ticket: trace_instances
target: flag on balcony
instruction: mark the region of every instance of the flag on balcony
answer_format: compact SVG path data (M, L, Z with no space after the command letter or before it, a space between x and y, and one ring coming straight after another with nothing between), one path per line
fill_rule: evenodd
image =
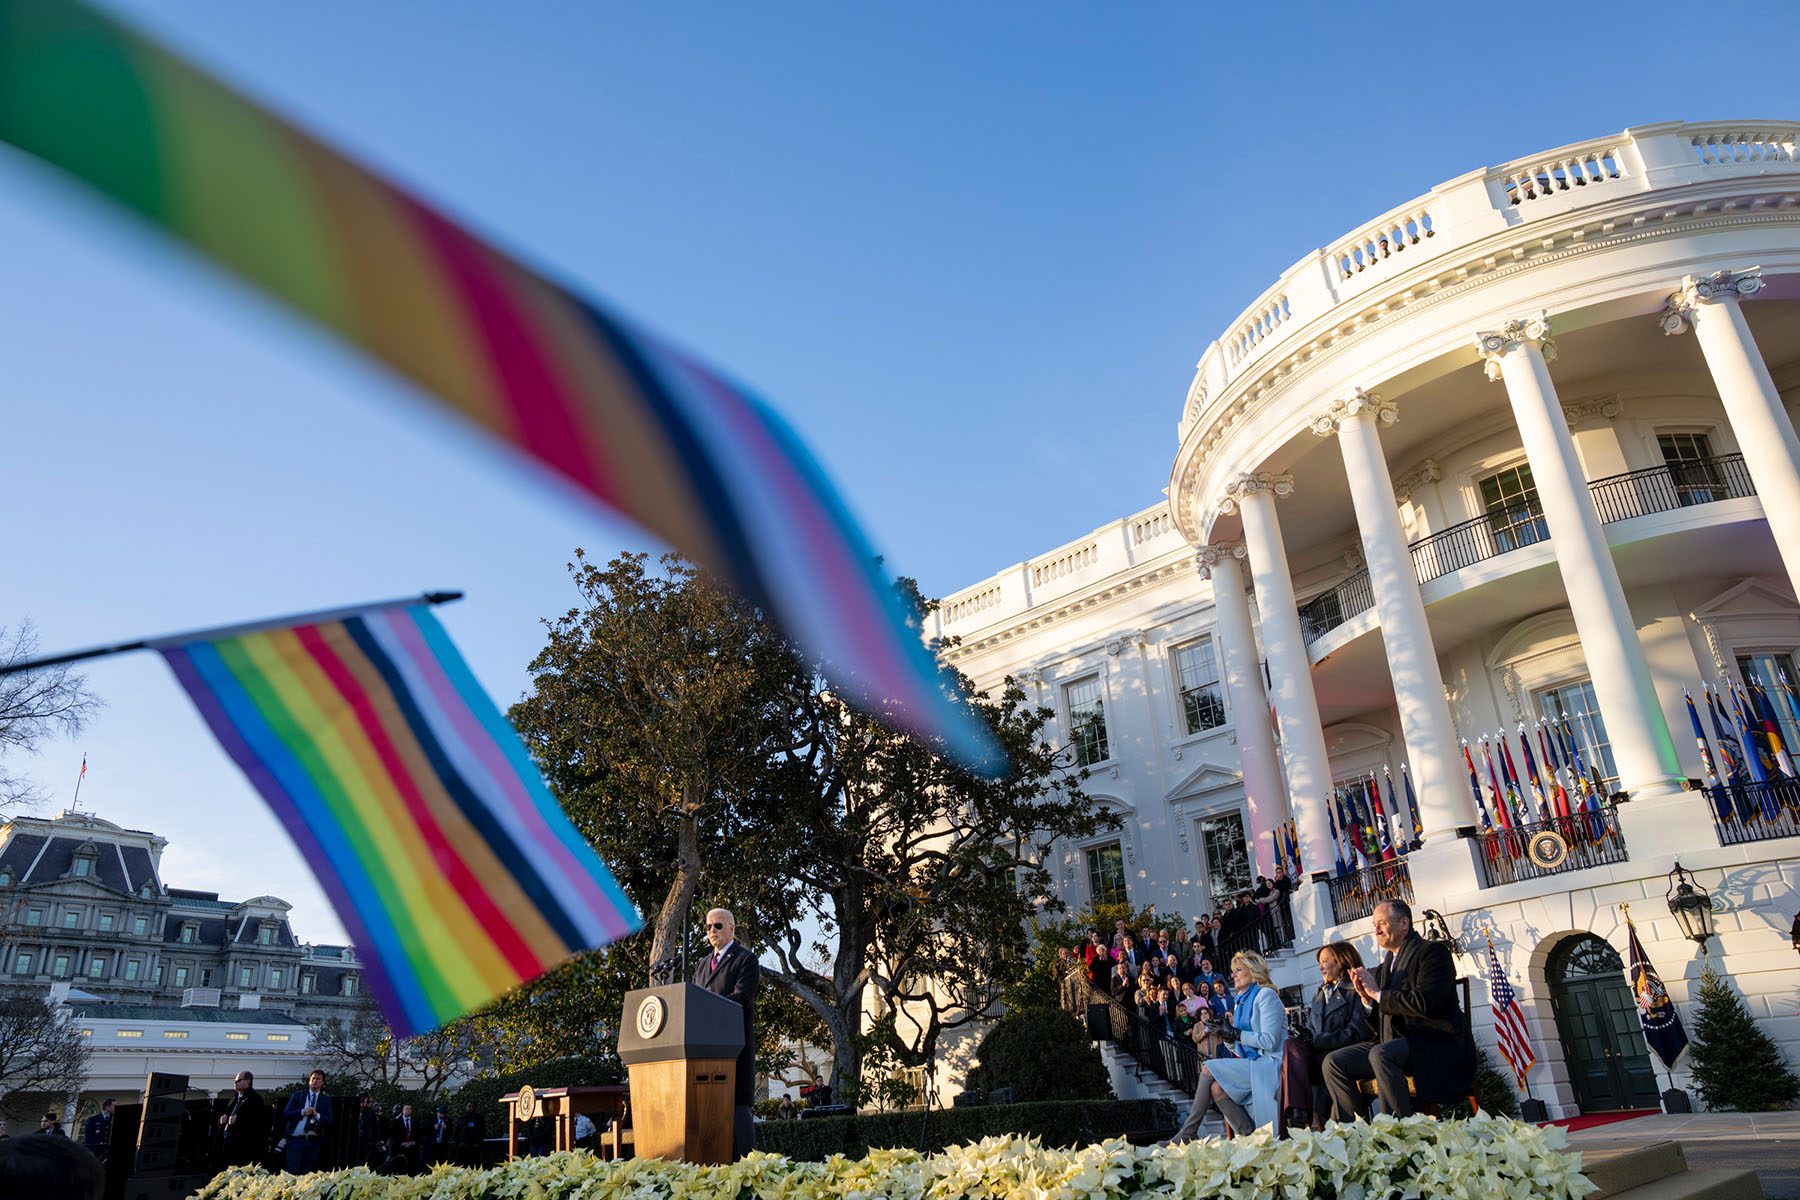
M1628 979L1633 992L1646 1042L1662 1061L1666 1069L1670 1069L1688 1044L1688 1039L1676 1009L1658 973L1647 957L1626 908L1629 944Z
M1725 716L1722 702L1709 686L1703 683L1703 696L1707 705L1715 739L1718 743L1721 762L1724 769L1724 783L1736 784L1748 779L1748 770L1743 759L1742 749L1734 735L1728 732L1730 722Z
M1768 756L1766 747L1750 720L1741 697L1735 687L1730 690L1735 728L1739 737L1752 784L1768 783L1773 765Z
M1776 713L1767 693L1760 683L1753 679L1750 685L1750 699L1765 739L1772 750L1777 766L1787 778L1795 777L1795 766L1781 735Z
M1496 735L1501 770L1507 785L1508 797L1519 825L1529 825L1535 823L1537 819L1531 812L1524 794L1524 789L1506 732L1500 729Z
M1291 817L1285 824L1287 840L1287 862L1290 879L1297 883L1302 873L1302 862L1300 857L1296 821Z
M1335 855L1334 876L1341 877L1347 873L1347 868L1338 820L1338 793L1334 790L1328 805L1328 821Z
M1403 762L1401 767L1405 799L1411 823L1412 841L1415 849L1422 843L1423 827L1419 807L1411 781L1407 764Z
M1558 817L1566 818L1573 813L1577 802L1572 799L1563 779L1569 774L1551 729L1541 719L1537 724L1537 733L1545 758L1545 763Z
M1792 682L1784 668L1779 674L1779 691L1782 697L1784 709L1791 721L1800 724L1800 696L1797 696Z
M1722 821L1728 820L1731 814L1730 801L1720 783L1712 752L1690 692L1684 688L1684 700L1703 766L1709 795L1712 800L1717 818Z
M1379 781L1372 771L1368 775L1371 807L1375 823L1375 830L1381 861L1388 861L1396 856L1379 787Z
M1548 822L1552 815L1536 757L1533 752L1531 738L1527 728L1522 721L1517 729L1526 766L1526 779L1531 791L1535 820L1539 822Z
M1536 1061L1525 1018L1514 991L1501 968L1490 937L1487 941L1488 959L1488 979L1498 1050L1513 1071L1520 1089L1525 1089L1527 1075Z
M1494 836L1496 830L1483 797L1478 775L1466 739L1462 739L1461 744L1469 779L1474 804L1477 811L1484 855L1492 863L1497 862L1500 839Z

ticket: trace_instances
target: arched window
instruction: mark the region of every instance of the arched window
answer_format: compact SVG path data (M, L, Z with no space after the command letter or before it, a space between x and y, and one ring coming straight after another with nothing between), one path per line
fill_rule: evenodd
M1620 954L1607 942L1592 934L1569 939L1556 949L1551 958L1548 974L1552 983L1596 977L1622 977L1625 969Z

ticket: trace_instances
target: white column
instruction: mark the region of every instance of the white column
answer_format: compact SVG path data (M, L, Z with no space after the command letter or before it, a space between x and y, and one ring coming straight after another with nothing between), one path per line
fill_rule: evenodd
M1489 378L1503 380L1533 475L1539 499L1624 790L1649 795L1678 793L1684 778L1612 556L1590 494L1546 362L1555 355L1547 313L1509 322L1500 330L1476 335Z
M1273 688L1273 697L1287 769L1288 794L1296 824L1303 871L1316 879L1328 873L1334 860L1325 805L1331 783L1328 758L1282 535L1275 513L1275 497L1293 492L1291 475L1245 475L1227 485L1221 512L1240 511Z
M1664 310L1662 325L1667 334L1680 334L1691 325L1709 367L1791 582L1800 594L1800 441L1740 307L1739 298L1762 289L1760 267L1739 272L1721 271L1703 279L1687 276Z
M1343 458L1377 612L1425 838L1449 835L1478 825L1432 639L1409 550L1393 497L1392 481L1380 443L1379 426L1397 420L1397 405L1358 388L1350 396L1334 401L1312 425L1319 436L1336 435Z
M1273 877L1275 864L1272 832L1289 817L1269 712L1269 700L1256 647L1242 564L1247 549L1242 541L1200 547L1196 555L1200 575L1212 581L1217 635L1249 812L1249 830L1257 874Z

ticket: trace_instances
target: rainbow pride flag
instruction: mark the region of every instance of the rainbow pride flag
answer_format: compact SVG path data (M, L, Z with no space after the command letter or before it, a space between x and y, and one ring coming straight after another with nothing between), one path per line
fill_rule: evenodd
M273 810L316 874L360 953L371 993L397 1035L410 1036L461 1017L582 951L596 948L636 931L642 922L632 903L554 801L515 732L478 684L437 620L424 605L408 605L300 625L240 632L214 639L158 647L219 741Z
M344 339L593 499L659 537L751 601L813 655L845 698L978 770L999 772L1005 757L987 727L949 694L945 678L879 567L877 555L800 439L764 401L691 356L551 281L444 215L105 15L72 0L0 0L0 138L60 168Z

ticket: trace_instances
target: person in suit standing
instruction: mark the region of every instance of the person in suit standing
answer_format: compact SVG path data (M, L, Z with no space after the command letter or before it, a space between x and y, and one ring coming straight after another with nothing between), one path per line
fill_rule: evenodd
M421 1143L425 1138L426 1131L420 1122L414 1117L411 1104L403 1104L400 1115L393 1119L390 1134L392 1149L390 1162L394 1171L406 1174L416 1174L421 1164Z
M103 1102L100 1111L87 1119L83 1124L83 1145L103 1162L106 1158L111 1138L115 1105L115 1101L109 1098Z
M464 1112L456 1126L456 1161L462 1166L479 1166L487 1133L485 1118L478 1112L475 1102L471 1100L466 1103Z
M330 1096L325 1093L325 1074L316 1068L309 1074L307 1088L295 1092L290 1096L282 1117L285 1142L285 1168L288 1173L298 1175L310 1173L315 1169L333 1118L333 1104Z
M760 966L755 954L735 940L735 917L729 910L711 909L706 916L706 933L712 954L701 961L694 974L692 983L739 1003L743 1010L744 1044L737 1061L734 1106L734 1158L741 1158L753 1148L754 1130L750 1111L754 1095L754 1001L760 982Z
M1412 1075L1420 1103L1442 1104L1458 1101L1471 1093L1475 1069L1475 1047L1457 998L1454 962L1449 945L1424 939L1413 929L1411 909L1401 900L1389 900L1375 906L1372 926L1384 961L1372 972L1360 965L1349 972L1351 985L1364 1008L1377 1039L1340 1048L1325 1056L1323 1073L1336 1121L1368 1118L1357 1084L1364 1079L1374 1079L1383 1111L1401 1119L1415 1111L1406 1080Z
M254 1087L253 1072L239 1071L234 1080L234 1094L219 1118L225 1166L251 1165L260 1163L267 1146L272 1114L267 1102Z

